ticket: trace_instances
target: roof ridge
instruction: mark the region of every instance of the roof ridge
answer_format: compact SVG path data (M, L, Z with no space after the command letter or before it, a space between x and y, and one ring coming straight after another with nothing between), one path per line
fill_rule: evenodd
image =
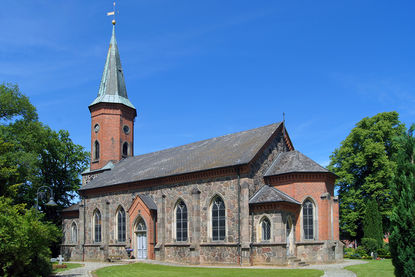
M147 155L159 153L164 151L176 149L181 147L188 146L193 144L200 143L211 140L216 139L222 138L228 136L234 135L246 132L252 131L263 128L269 127L273 125L278 125L277 128L281 122L276 122L274 123L255 128L250 129L227 134L219 136L192 142L185 144L164 149L152 152L142 154L130 157L127 158L132 158L141 157Z

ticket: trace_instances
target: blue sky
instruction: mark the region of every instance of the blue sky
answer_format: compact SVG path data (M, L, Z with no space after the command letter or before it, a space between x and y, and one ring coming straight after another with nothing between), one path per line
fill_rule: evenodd
M386 111L399 111L401 120L408 126L414 121L415 109L415 33L414 1L406 1L163 1L159 0L135 1L119 0L116 5L119 12L116 29L117 39L129 98L138 110L135 128L135 151L136 155L261 126L282 120L282 112L286 113L287 128L296 149L322 164L327 166L331 154L360 119ZM68 0L32 1L3 0L0 15L2 30L0 38L0 81L17 83L38 109L40 120L56 130L68 129L74 142L90 150L90 115L87 106L96 98L108 48L112 28L111 19L105 13L112 10L112 1L72 1Z

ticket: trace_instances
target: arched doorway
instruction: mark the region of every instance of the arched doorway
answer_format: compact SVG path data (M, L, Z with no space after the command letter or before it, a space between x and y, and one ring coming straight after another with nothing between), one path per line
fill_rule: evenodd
M295 250L294 233L292 221L291 217L290 216L287 218L286 227L286 239L287 247L286 245L287 251L287 256L293 256L295 255L294 250Z
M137 221L135 228L136 240L136 246L137 252L136 250L137 256L136 254L137 259L147 259L147 229L145 221L140 217Z

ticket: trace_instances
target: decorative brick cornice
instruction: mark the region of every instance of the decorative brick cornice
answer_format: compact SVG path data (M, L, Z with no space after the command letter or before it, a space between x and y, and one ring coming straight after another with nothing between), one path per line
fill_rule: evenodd
M267 182L268 183L272 185L283 183L294 182L303 182L318 181L334 183L336 178L336 177L333 173L329 172L325 173L326 172L315 172L303 173L299 172L297 173L288 173L279 175L264 177L264 178Z
M296 212L299 211L301 206L300 205L284 202L276 202L274 203L270 203L254 204L250 204L250 210L254 212L263 211L269 211L284 210L288 210Z

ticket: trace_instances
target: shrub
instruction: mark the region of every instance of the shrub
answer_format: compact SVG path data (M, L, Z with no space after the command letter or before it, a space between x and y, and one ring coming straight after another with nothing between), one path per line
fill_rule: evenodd
M378 248L378 241L376 239L370 238L363 238L362 241L363 246L366 250L367 254L371 254L371 252L376 252L376 251Z
M388 249L384 248L379 248L377 251L379 257L382 256L390 256L390 251Z
M41 221L43 215L34 209L26 210L22 204L18 205L13 205L12 200L4 197L0 197L0 276L49 276L51 271L50 256L51 253L49 248L52 242L57 240L61 235L57 227L49 223L45 223Z
M367 250L362 246L360 246L356 248L356 254L360 254L358 255L363 256L367 255Z

